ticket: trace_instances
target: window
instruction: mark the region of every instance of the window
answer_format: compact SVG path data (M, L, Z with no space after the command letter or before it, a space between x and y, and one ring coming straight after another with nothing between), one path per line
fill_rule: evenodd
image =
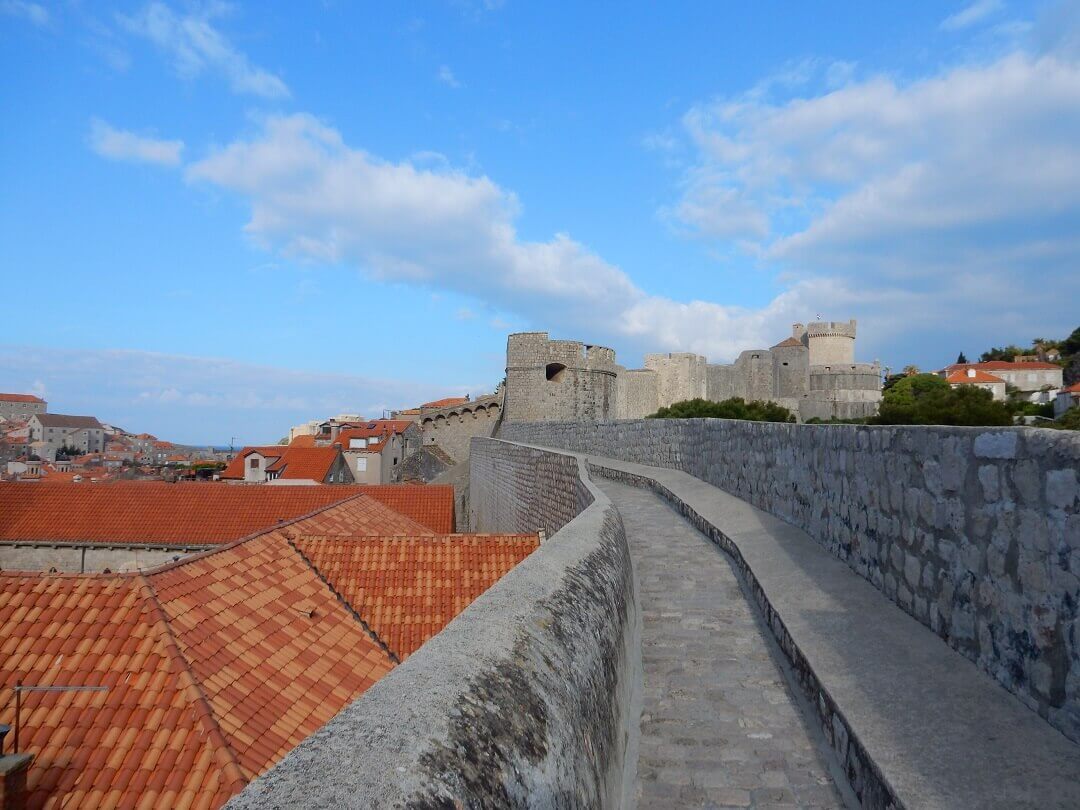
M350 449L354 449L363 448L367 445L365 439L351 438L350 437L349 444Z
M259 459L256 457L251 457L249 460L249 467L252 469L259 469Z
M357 472L365 472L367 469L367 458L362 457L357 459Z
M551 363L546 366L546 380L554 382L559 382L563 379L566 366L560 363Z

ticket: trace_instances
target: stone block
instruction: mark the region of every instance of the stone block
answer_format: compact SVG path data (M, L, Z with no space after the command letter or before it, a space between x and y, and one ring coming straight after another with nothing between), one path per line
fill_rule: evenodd
M1019 434L1014 430L981 433L974 441L974 450L976 457L991 459L1011 459L1016 458L1019 442Z
M1072 507L1080 494L1080 485L1078 485L1077 473L1075 469L1050 470L1046 474L1046 497L1049 504L1063 509L1067 509Z

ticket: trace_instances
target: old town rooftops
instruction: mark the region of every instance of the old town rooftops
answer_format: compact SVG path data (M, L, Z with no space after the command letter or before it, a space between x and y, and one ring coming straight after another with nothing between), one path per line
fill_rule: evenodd
M432 530L387 506L382 500L408 497L400 495L378 497L360 487L341 486L295 487L233 486L209 483L117 482L106 485L90 485L83 483L58 483L44 488L32 483L0 483L0 541L46 541L80 543L185 545L223 544L347 501L351 520L359 520L362 514L371 533L392 534L425 532ZM426 508L417 504L417 513Z
M108 691L27 693L23 699L21 750L35 755L27 777L27 806L216 808L305 739L435 633L539 544L536 536L497 535L367 537L332 533L331 510L150 571L121 575L57 575L0 573L0 722L14 722L13 684L105 686Z

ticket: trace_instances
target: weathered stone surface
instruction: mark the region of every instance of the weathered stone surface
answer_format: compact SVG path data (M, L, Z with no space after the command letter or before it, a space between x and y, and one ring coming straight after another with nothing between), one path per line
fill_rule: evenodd
M1080 572L1080 438L1067 432L1024 428L809 426L714 420L640 420L592 424L558 423L508 425L503 430L506 438L685 471L799 527L1003 684L1074 740L1080 740L1080 648L1064 645L1048 691L1035 690L1027 673L1040 655L1029 634L1038 608L1053 607L1065 627L1079 616L1080 596L1071 584ZM976 601L975 584L989 573L1001 594L993 599ZM915 578L916 568L909 555L936 574ZM977 622L985 622L992 634L977 633Z

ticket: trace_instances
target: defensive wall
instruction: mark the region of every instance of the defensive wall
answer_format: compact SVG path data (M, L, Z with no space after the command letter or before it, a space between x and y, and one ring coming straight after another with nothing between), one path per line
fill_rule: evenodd
M993 677L1072 740L1080 740L1080 435L1030 428L883 427L836 425L796 425L717 420L639 420L601 423L545 423L504 425L502 438L685 471L802 529L901 607Z
M640 682L640 617L626 537L617 511L575 458L478 437L471 450L473 525L486 532L546 531L545 542L416 652L226 805L231 808L298 807L578 807L625 806L633 786Z
M436 445L456 462L466 461L469 456L469 443L474 436L487 437L492 435L498 423L502 407L502 393L497 393L456 405L437 409L423 409L417 421L422 431L422 439L425 446Z

